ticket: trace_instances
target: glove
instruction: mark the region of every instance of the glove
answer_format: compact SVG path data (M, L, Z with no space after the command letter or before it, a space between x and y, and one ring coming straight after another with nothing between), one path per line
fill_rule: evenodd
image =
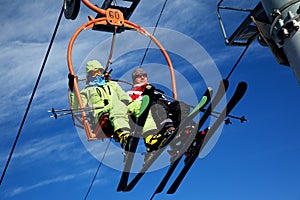
M149 84L145 87L145 89L143 93L143 95L147 95L151 98L153 98L154 94L155 87Z
M111 76L110 75L112 71L112 70L111 68L109 72L106 72L105 70L104 74L104 78L106 82L111 80Z
M105 74L104 72L104 79L106 82L111 80L111 78L110 74L106 72Z
M76 76L72 74L69 73L68 76L69 81L68 84L69 88L73 93L74 84L74 80Z

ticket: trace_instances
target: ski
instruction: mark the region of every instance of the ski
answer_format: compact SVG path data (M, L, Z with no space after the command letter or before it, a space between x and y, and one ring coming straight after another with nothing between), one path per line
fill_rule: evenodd
M209 116L211 112L216 106L225 94L228 88L229 84L228 80L222 80L219 85L218 89L215 96L212 100L210 104L199 121L197 131L202 127L199 126L202 126ZM182 151L183 149L185 152L185 146L189 145L185 143L184 147L180 148L182 149L179 153L178 152L179 156L173 163L172 162L167 172L158 186L152 196L151 199L153 199L156 194L161 193L164 189L166 185L183 156L184 155ZM192 137L196 134L191 134L191 138ZM189 140L186 142L189 143ZM194 136L197 137L197 136L198 135Z
M177 159L170 165L168 170L167 172L160 183L157 187L153 194L152 195L150 199L151 200L153 199L155 195L162 192L166 185L176 168L183 156L182 154L178 159Z
M143 176L146 172L152 165L154 162L161 154L165 149L170 142L170 137L175 138L171 136L174 135L178 134L176 133L183 130L179 127L181 127L181 124L175 131L167 140L162 147L161 146L159 150L149 153L151 154L150 157L146 163L145 161L145 163L140 171L136 175L128 185L125 189L125 191L129 191L133 189L138 182ZM212 93L212 88L208 88L202 97L201 101L196 105L196 106L190 113L183 121L182 124L186 124L192 120L200 111L203 107L207 105L208 101L206 100L211 98L210 97Z
M214 123L211 128L207 129L203 135L205 135L205 136L201 142L196 146L195 150L192 155L190 155L188 159L187 158L183 168L172 184L167 192L167 194L171 194L175 193L187 173L197 158L199 154L216 131L222 123L227 115L229 114L242 98L244 95L247 89L247 84L244 82L240 82L237 87L233 95L229 101L226 107L224 108L219 117Z
M202 108L206 106L209 102L211 98L212 94L212 88L209 87L205 92L201 100L195 108L191 111L187 117L185 117L178 127L176 129L174 133L168 137L168 139L164 142L160 148L164 148L165 147L177 136L184 130L187 125L191 123L196 116L201 112ZM206 98L206 99L203 98L207 97Z
M187 134L183 135L186 136L180 140L182 144L180 148L178 148L177 156L184 154L184 153L191 144L194 139L196 136L196 135L201 128L209 117L211 113L211 111L215 109L215 108L218 104L222 98L225 94L228 88L229 84L228 80L222 80L219 85L217 92L212 101L206 110L201 117L196 127L197 131L191 131L191 134L185 135ZM178 139L176 138L177 141L175 142L178 142ZM182 127L185 128L185 126Z
M129 177L135 154L138 145L139 139L139 137L133 137L138 133L142 133L142 130L146 121L151 106L153 94L152 96L150 92L154 92L154 90L153 86L149 85L147 85L145 95L143 95L140 111L136 124L136 125L133 132L132 131L133 138L128 152L123 152L125 153L124 162L124 166L123 171L117 188L117 192L124 191L127 186Z

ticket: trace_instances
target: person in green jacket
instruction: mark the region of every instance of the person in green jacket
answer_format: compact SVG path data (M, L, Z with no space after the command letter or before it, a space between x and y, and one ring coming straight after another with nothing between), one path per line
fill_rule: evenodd
M122 148L127 151L129 150L130 144L132 137L130 133L129 117L128 114L132 115L136 118L139 113L139 105L134 104L130 105L132 101L126 92L120 87L118 83L109 79L105 78L103 73L104 69L102 65L99 61L95 60L91 60L86 63L86 86L81 92L81 99L84 106L90 108L94 108L95 123L97 123L100 118L102 114L109 113L109 119L114 129L114 134L118 139L120 143ZM155 132L157 127L152 124L147 119L145 125L143 128L143 133ZM74 97L74 94L71 94L71 101L74 108L78 108L78 103Z
M86 87L80 91L82 103L86 107L91 108L95 108L93 111L95 122L91 123L97 123L102 114L109 113L109 119L114 129L114 133L119 139L121 146L126 150L130 149L129 148L131 136L130 135L130 129L129 120L127 112L127 105L132 101L119 85L116 81L105 80L104 73L104 69L102 65L99 61L95 60L91 60L86 63ZM78 102L75 97L73 93L71 93L71 102L74 108L78 108Z

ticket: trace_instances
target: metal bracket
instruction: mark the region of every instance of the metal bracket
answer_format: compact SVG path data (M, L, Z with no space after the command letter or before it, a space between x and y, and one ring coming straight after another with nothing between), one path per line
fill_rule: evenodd
M253 41L259 34L259 33L255 25L253 25L251 18L251 16L255 18L258 18L264 20L268 20L268 19L261 3L258 3L254 9L252 10L247 9L237 8L224 7L220 5L223 0L221 0L218 5L217 10L217 12L222 30L225 40L226 45L231 46L249 46ZM226 33L221 16L219 10L221 9L233 10L238 11L246 11L250 12L248 16L245 19L229 38L228 39Z
M259 33L259 39L258 41L264 46L268 46L276 59L278 63L286 66L290 66L289 62L282 48L283 47L278 47L278 46L272 38L271 34L270 33L270 27L271 27L270 23L266 23L258 20L253 17L251 17L252 20L256 26Z
M123 21L129 19L136 8L140 1L141 0L124 0L122 1L131 2L130 6L128 7L114 5L114 4L113 0L105 0L101 7L101 9L107 10L110 9L119 10L123 15ZM106 25L102 25L98 24L94 25L93 30L103 31L108 32L114 32L114 27L115 25L108 22L110 24ZM123 25L118 25L117 32L118 33L120 33L126 30L127 29L121 26ZM104 17L103 15L97 14L96 18Z

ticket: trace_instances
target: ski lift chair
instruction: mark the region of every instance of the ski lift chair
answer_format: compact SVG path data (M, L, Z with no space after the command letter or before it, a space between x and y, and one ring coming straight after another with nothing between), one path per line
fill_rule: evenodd
M177 97L175 75L172 63L168 54L165 49L155 37L146 30L140 26L134 23L127 20L119 9L109 8L105 10L98 7L89 2L89 0L82 0L83 3L92 10L98 13L98 15L103 17L95 18L89 17L89 21L85 23L76 30L71 39L68 46L67 57L68 67L71 75L76 77L73 66L72 61L72 51L74 43L78 36L83 30L87 30L93 28L98 25L110 26L114 28L114 31L111 52L106 66L106 70L110 62L109 62L112 55L112 52L116 30L120 28L133 29L139 33L150 38L158 47L165 58L168 65L169 66L170 76L172 83L172 87L173 97L176 101ZM103 129L101 127L101 123L91 124L89 121L93 120L90 116L88 111L84 107L80 98L80 90L78 86L78 80L74 79L74 89L73 91L78 100L79 108L79 117L75 112L73 118L74 122L78 122L79 126L85 130L87 138L87 140L91 141L106 138L105 132L104 134L97 130ZM113 0L106 0L104 6L109 5ZM138 1L136 0L125 0L132 2L137 5ZM128 13L128 17L131 15L132 11Z

